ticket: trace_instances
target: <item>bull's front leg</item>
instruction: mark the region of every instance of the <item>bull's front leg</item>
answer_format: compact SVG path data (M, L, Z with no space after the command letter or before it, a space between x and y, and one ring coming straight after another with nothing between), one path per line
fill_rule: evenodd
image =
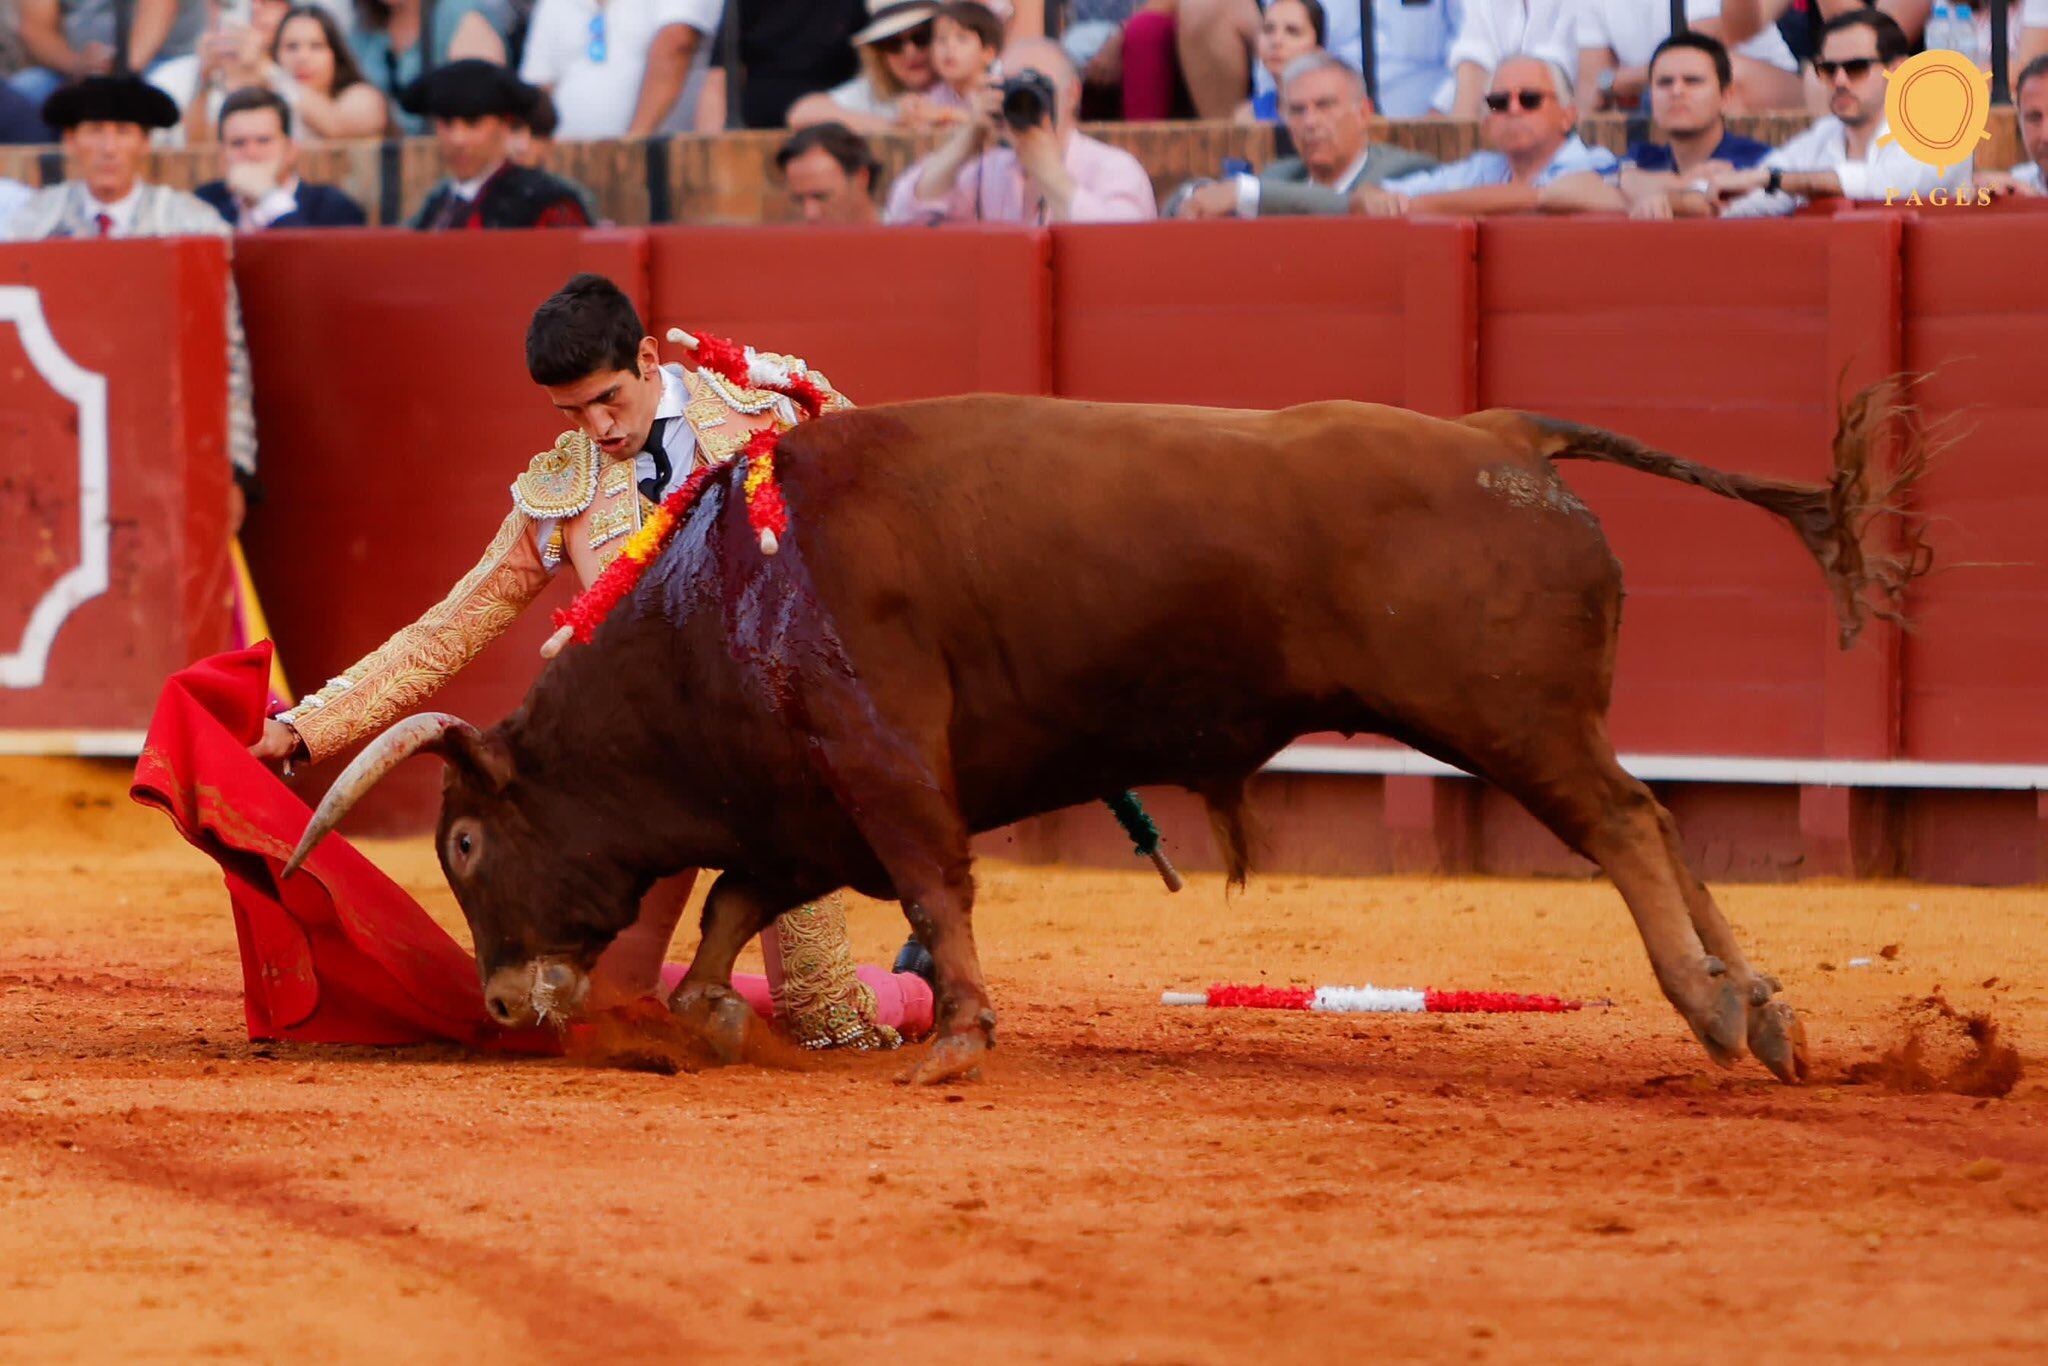
M670 1011L705 1042L720 1063L733 1063L744 1057L749 1032L756 1018L744 999L731 986L733 968L742 949L796 899L779 896L737 873L722 873L706 898L697 951L669 1003Z
M977 1075L983 1057L994 1045L995 1017L974 945L971 920L975 887L964 848L955 863L901 892L903 908L911 926L933 956L938 994L935 1041L925 1056L906 1070L900 1080L922 1086Z

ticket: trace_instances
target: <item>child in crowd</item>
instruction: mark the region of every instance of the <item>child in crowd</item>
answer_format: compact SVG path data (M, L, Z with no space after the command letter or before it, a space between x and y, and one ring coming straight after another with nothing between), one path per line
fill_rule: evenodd
M1256 47L1257 60L1273 78L1274 89L1257 94L1237 110L1236 122L1279 122L1279 85L1284 70L1297 58L1322 47L1326 39L1326 14L1320 0L1274 0L1265 8Z
M940 81L927 95L933 104L966 110L971 108L974 96L987 81L989 73L1000 56L1004 42L1003 22L991 7L975 0L951 0L939 7L934 19L932 61Z

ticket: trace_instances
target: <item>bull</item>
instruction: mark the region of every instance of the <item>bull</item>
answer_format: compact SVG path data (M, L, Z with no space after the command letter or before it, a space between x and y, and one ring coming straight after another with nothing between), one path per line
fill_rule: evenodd
M1714 1060L1731 1066L1746 1050L1786 1082L1806 1077L1804 1029L1772 978L1751 965L1712 895L1684 863L1672 815L1618 763L1606 725L1623 593L1621 571L1594 516L1557 474L1556 460L1601 460L1753 504L1789 524L1826 576L1846 649L1870 614L1890 615L1925 557L1865 553L1863 532L1901 482L1873 489L1867 456L1895 410L1872 392L1843 406L1831 480L1810 486L1719 471L1593 427L1506 409L1450 420L1348 401L1256 412L973 395L830 414L785 434L775 460L793 527L779 556L759 554L731 468L712 479L663 553L593 638L546 666L517 711L485 732L444 713L408 718L376 739L321 801L292 866L379 777L414 752L447 760L436 848L471 930L489 1010L509 1024L578 995L594 962L657 878L688 867L722 869L704 907L701 940L672 1008L733 1049L746 1012L728 983L738 953L779 914L843 887L898 901L936 964L939 1037L910 1075L924 1083L971 1073L993 1041L995 1017L972 937L971 835L1140 785L1180 785L1205 799L1234 881L1246 875L1246 781L1291 740L1317 731L1385 735L1497 785L1614 881L1632 914L1661 989Z

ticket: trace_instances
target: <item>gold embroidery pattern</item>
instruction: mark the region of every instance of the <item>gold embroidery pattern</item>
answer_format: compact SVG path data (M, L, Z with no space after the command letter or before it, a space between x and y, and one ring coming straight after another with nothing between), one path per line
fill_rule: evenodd
M551 529L546 543L541 552L543 563L547 568L551 569L560 564L565 552L565 545L562 528L558 523Z
M600 491L606 497L612 497L624 492L633 482L634 463L629 460L607 462L604 466L600 478Z
M588 533L590 544L595 547L633 530L635 523L635 509L632 503L622 503L618 505L592 511L587 518Z
M572 517L587 508L597 494L599 459L591 442L581 432L565 432L558 437L551 449L534 456L527 471L512 483L511 490L515 506L528 517L538 520Z
M879 1024L875 991L857 977L842 903L835 897L785 913L769 931L777 935L783 975L773 986L774 1016L800 1045L807 1048L894 1049L903 1041L895 1029Z
M519 548L531 545L526 517L516 510L508 515L482 558L437 605L319 691L280 716L296 729L313 759L317 761L382 728L419 705L511 625L548 582L531 549L522 557Z

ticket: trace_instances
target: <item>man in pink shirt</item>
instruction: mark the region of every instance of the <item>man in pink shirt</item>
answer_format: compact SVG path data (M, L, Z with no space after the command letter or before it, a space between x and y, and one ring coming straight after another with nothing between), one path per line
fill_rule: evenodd
M988 222L1019 223L1141 221L1157 217L1152 181L1140 163L1128 153L1079 133L1075 126L1080 90L1078 75L1058 46L1042 39L1012 43L1003 59L1009 82L994 82L976 95L975 117L963 123L932 155L908 169L892 189L886 216L888 222L926 224ZM1004 88L1033 72L1052 84L1052 101L1010 98L1006 117Z

